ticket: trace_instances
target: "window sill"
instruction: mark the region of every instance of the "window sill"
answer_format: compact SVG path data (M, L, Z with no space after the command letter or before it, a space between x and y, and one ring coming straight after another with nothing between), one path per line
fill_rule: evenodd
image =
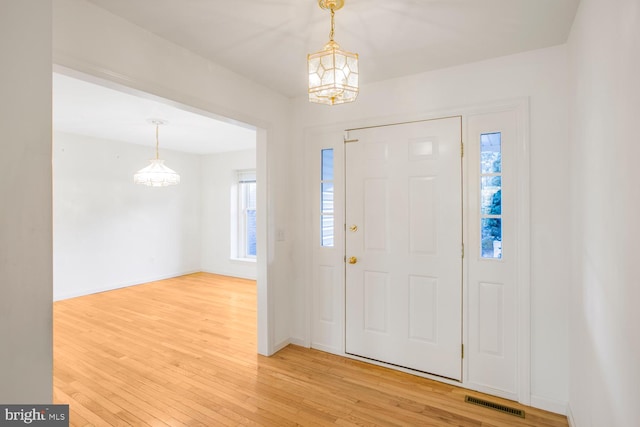
M229 259L229 260L234 263L250 263L255 264L257 260L255 259L257 258L233 258L233 257Z

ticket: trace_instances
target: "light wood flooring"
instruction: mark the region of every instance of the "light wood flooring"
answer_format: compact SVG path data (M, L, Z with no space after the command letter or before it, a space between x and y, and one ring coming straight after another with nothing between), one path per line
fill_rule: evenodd
M415 376L306 348L289 346L270 358L256 355L256 282L202 273L62 301L54 303L54 398L56 403L70 404L71 426L291 426L295 425L386 426L423 426L506 427L529 426L564 427L568 425L564 417ZM526 410L525 419L464 403L465 393Z

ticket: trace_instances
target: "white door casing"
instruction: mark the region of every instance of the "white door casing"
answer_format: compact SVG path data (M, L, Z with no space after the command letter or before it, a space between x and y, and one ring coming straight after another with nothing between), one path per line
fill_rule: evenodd
M517 202L518 196L518 118L515 110L470 115L467 120L467 137L465 143L467 163L468 216L467 220L468 242L465 247L468 276L467 292L468 298L468 311L466 326L468 330L468 344L466 348L468 367L467 381L473 388L506 398L518 400L518 340L526 337L519 337L518 318L518 253ZM501 179L501 257L497 259L482 254L481 227L481 135L500 134L501 164L499 175ZM485 174L485 179L492 177Z
M461 117L446 118L350 131L348 137L352 142L345 144L346 180L346 275L346 352L352 354L461 381L462 307L462 203L461 160Z

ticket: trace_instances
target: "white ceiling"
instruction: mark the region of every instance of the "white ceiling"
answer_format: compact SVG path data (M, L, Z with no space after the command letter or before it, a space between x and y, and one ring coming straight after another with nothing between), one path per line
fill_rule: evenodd
M346 0L344 8L336 12L336 40L343 48L360 54L360 78L362 84L564 43L568 36L579 0ZM289 97L306 96L306 55L321 49L328 40L330 13L319 8L316 0L87 0L125 19Z
M162 119L168 123L159 127L160 150L167 149L198 154L208 154L220 152L255 149L256 133L251 127L238 125L191 112L150 96L144 97L81 80L60 74L53 73L53 122L55 131L71 133L110 140L120 141L153 147L155 146L155 126L147 121L151 119Z
M343 48L360 54L360 80L363 84L564 43L568 37L579 0L345 0L344 8L336 12L336 40ZM330 14L319 8L316 0L87 0L158 35L289 97L306 96L306 55L321 49L328 40ZM113 89L61 75L54 75L54 128L61 131L151 146L155 145L155 128L146 121L150 118L166 119L170 123L160 129L160 147L201 154L255 148L255 130L197 114L150 96L140 96L122 88Z

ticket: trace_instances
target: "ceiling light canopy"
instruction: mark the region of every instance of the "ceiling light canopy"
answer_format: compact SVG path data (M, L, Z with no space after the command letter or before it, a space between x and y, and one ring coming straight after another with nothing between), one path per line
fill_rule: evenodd
M164 165L164 160L159 159L159 140L158 138L159 126L167 124L166 121L158 119L149 119L148 121L156 126L156 155L155 159L150 160L150 165L138 171L134 176L134 183L154 187L164 187L178 184L180 181L180 177L176 172Z
M309 81L308 92L310 102L332 105L346 103L355 101L359 92L358 81L358 54L345 51L334 41L334 32L335 26L334 19L335 11L343 7L345 0L318 0L319 6L323 9L329 9L331 13L331 21L330 40L321 51L307 55Z

